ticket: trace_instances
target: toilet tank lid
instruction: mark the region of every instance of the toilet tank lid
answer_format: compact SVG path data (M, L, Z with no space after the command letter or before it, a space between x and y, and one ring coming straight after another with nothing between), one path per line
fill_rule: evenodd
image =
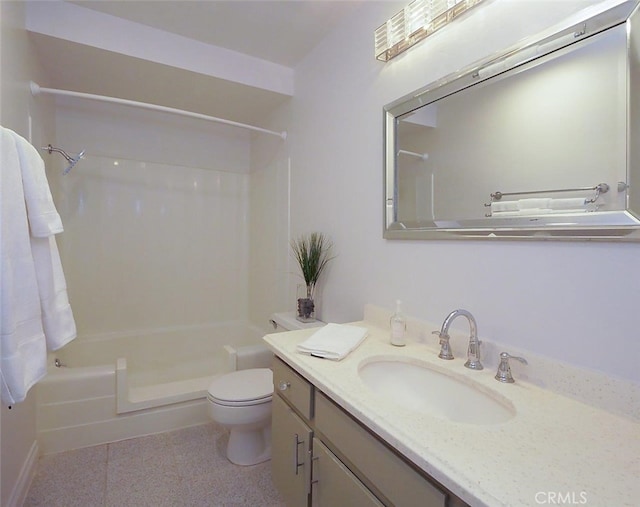
M272 371L267 368L256 368L252 369L240 370L215 378L211 383L208 389L208 393L214 398L224 401L244 401L257 400L269 397L273 394L273 378Z
M318 320L312 322L304 323L296 319L296 312L282 312L280 313L275 313L271 315L271 320L274 322L284 330L288 331L295 330L322 327L326 324L322 321Z

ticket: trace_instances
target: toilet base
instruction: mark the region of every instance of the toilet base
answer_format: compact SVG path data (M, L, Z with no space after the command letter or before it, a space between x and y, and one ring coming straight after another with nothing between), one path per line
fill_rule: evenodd
M230 431L229 441L227 447L227 457L232 463L243 466L248 466L257 464L271 459L271 424L260 429L244 429L241 427L233 427Z

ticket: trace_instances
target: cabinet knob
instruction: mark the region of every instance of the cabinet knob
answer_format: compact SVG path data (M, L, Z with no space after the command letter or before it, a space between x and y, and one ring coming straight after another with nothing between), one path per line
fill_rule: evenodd
M280 381L278 385L278 387L280 391L284 391L288 389L291 385L290 382L284 381Z

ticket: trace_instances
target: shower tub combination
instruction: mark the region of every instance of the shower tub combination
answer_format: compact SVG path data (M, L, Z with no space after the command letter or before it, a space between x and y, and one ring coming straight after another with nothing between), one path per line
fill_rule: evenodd
M210 420L206 410L207 385L216 377L234 370L270 365L272 354L260 341L265 331L245 323L232 322L214 325L156 330L145 333L112 334L78 338L50 357L49 374L37 385L37 409L38 441L41 454L48 454L206 423Z

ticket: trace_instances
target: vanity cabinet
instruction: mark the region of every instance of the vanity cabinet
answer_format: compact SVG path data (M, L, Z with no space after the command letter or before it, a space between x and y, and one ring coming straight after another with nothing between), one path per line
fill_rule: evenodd
M372 493L318 438L313 438L313 464L312 505L330 507L344 506L355 507L385 507Z
M445 507L447 498L446 494L426 479L386 445L322 393L317 393L315 403L316 414L315 425L316 431L327 444L332 449L361 476L386 504L397 506Z
M306 422L296 414L294 410L279 396L274 396L272 404L272 476L274 483L288 506L298 506L303 507L309 505L311 467L310 458L312 431Z
M386 506L409 507L460 507L466 505L461 500L435 483L422 471L418 469L281 360L274 358L274 387L272 431L272 472L274 483L289 507L309 506L314 507L375 507Z
M276 357L273 364L274 394L272 404L272 477L275 485L289 507L301 507L308 506L310 502L311 478L311 441L313 433L311 427L313 392L313 386Z

